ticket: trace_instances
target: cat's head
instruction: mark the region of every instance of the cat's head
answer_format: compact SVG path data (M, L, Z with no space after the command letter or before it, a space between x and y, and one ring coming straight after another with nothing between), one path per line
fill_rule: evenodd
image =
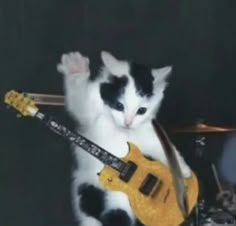
M167 83L167 78L172 70L171 66L155 69L151 69L141 64L131 63L127 61L122 61L117 59L108 52L102 51L101 56L104 65L102 73L108 79L100 84L100 91L101 97L106 107L105 108L113 119L117 126L127 129L131 129L139 127L142 124L152 119L156 114L160 106Z

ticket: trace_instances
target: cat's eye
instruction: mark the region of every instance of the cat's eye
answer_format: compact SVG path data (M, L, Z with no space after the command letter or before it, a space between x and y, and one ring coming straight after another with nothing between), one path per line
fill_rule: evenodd
M114 108L115 106L115 109L119 111L123 111L124 109L124 107L122 103L118 102L116 102Z
M146 113L147 109L148 108L142 107L138 109L137 114L142 115Z

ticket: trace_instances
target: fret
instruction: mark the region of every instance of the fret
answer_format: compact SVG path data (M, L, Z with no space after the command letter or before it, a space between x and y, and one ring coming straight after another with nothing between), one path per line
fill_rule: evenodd
M54 119L43 114L39 112L36 114L36 118L37 118L45 123L48 128L54 132L68 140L70 143L74 143L99 160L105 165L112 167L112 168L118 170L116 171L122 172L122 171L126 164L125 162L108 152L94 143L83 136L77 133L75 133L70 130L66 127L58 122Z

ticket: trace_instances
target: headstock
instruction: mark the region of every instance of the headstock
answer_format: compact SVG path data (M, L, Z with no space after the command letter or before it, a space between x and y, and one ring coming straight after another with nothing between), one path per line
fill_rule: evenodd
M26 96L22 93L20 93L14 90L11 90L5 94L4 102L8 105L12 107L19 112L20 112L21 115L25 116L29 116L33 117L38 111L38 109L33 100Z

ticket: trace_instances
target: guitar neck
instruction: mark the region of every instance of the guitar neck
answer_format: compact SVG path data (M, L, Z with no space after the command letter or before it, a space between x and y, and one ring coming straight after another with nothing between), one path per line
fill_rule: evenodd
M108 152L94 143L83 136L70 130L65 126L60 123L51 117L48 116L38 111L35 115L35 117L45 124L47 127L55 133L63 137L71 143L75 144L85 150L85 151L99 160L105 165L110 167L120 172L123 170L126 164L125 162Z

